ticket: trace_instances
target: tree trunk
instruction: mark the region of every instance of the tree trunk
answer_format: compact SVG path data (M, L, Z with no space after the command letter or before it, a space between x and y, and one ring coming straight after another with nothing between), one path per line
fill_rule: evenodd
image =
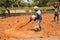
M10 15L10 10L8 9L7 9L9 17Z

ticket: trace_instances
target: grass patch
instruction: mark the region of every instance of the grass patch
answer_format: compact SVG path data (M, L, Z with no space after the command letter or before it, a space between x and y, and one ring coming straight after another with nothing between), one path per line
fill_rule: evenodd
M20 8L16 7L12 7L14 8L9 7L8 9L11 10L27 10L25 11L29 12L29 10L34 11L34 8L32 7L18 7ZM51 11L55 8L52 6L48 6L50 7L39 7L39 9L43 12ZM6 8L2 7L0 7L0 12L1 14L1 10ZM60 5L59 8L60 10Z

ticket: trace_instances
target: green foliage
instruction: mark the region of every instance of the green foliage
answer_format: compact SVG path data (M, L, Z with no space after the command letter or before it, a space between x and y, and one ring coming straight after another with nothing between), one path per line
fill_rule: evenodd
M54 3L55 2L59 2L59 0L34 0L34 5L43 6L47 6L45 5L49 2Z
M25 6L25 7L30 5L31 6L37 5L40 6L44 6L49 2L60 2L60 0L31 0L33 1L32 4L25 3L23 0L0 0L0 6L10 7L14 5L21 6Z
M34 5L43 6L47 5L45 4L48 3L49 0L34 0L35 5L34 3Z
M5 16L6 16L6 12L5 14L6 10L7 9L1 9L1 14Z
M6 16L6 12L5 14L6 10L5 8L1 8L0 6L0 13L5 16Z

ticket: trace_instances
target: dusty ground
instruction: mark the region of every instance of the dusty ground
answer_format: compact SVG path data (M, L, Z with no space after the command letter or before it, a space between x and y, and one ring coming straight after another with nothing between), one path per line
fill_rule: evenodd
M53 14L46 14L42 15L43 18L41 24L41 31L37 32L36 33L33 29L35 24L35 22L33 21L21 28L20 27L25 24L30 20L29 17L31 17L27 15L25 16L15 16L4 18L0 17L0 40L9 40L10 37L11 38L30 38L35 37L33 38L37 37L44 38L45 37L56 36L60 36L60 23L54 22L53 19ZM17 30L18 29L20 30ZM10 39L11 40L13 39Z

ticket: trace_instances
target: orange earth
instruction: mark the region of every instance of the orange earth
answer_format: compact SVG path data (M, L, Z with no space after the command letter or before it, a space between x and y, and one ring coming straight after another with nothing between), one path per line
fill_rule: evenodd
M36 22L34 21L31 22L24 26L25 27L20 28L21 26L27 23L30 19L29 20L30 16L30 15L21 16L17 16L5 17L7 18L0 17L0 40L5 40L9 38L22 38L35 37L41 37L41 38L45 37L56 36L60 36L60 23L54 22L53 19L53 14L43 14L42 17L41 27L41 31L37 32L36 32L32 29L34 29L34 26Z

